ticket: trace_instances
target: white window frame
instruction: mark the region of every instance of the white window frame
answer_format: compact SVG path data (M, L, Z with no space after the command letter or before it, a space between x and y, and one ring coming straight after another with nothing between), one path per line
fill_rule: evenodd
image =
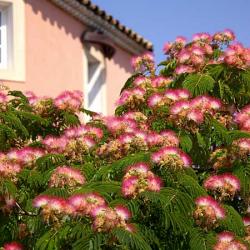
M4 59L0 65L0 81L3 82L6 80L9 81L13 81L24 82L26 73L25 70L25 23L25 4L24 0L0 0L0 10L2 11L4 24L3 31L6 34L2 41L3 43L3 49L4 54L0 56Z
M83 88L84 94L84 104L85 108L95 112L100 112L104 115L108 114L107 113L106 86L105 77L106 79L106 67L105 58L103 54L99 49L94 46L90 46L90 48L84 48L84 90ZM99 94L101 95L101 110L96 110L89 105L89 95L91 91L95 86L96 84L100 84ZM97 66L92 73L90 77L89 75L89 63L94 62L92 61L97 61ZM98 82L98 81L103 81L99 83Z
M9 31L10 26L8 20L8 11L9 11L8 7L0 5L0 69L6 69L8 66L8 59L9 55L8 50L8 36L10 32Z

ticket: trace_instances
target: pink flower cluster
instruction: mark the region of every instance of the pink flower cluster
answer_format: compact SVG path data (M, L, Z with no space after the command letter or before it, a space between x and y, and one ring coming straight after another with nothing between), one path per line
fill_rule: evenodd
M250 105L245 106L239 113L236 113L235 117L235 121L239 126L241 130L245 131L250 132Z
M193 215L197 225L207 230L212 229L218 226L218 220L226 218L225 217L225 211L223 207L214 199L210 196L203 196L199 197L195 200L196 208Z
M235 43L231 45L229 45L229 46L225 52L224 56L224 60L228 65L235 66L241 68L246 68L250 67L250 49L248 48L243 48L245 47L241 44L239 43Z
M240 180L235 176L229 173L224 173L226 174L219 175L215 175L211 176L205 180L204 185L205 188L214 192L216 196L218 195L219 200L229 199L227 198L233 199L236 193L236 192L240 191Z
M133 82L133 85L137 87L139 87L143 89L150 88L166 88L173 80L172 78L168 77L159 76L149 77L143 76L139 76L138 78L137 76Z
M233 142L234 152L233 152L235 156L236 156L241 159L247 159L248 156L250 152L250 138L243 138L236 140Z
M1 153L0 156L0 178L2 177L7 178L11 178L11 180L15 182L16 180L15 176L18 173L26 166L27 167L33 167L34 164L37 159L45 154L45 153L42 149L29 147L24 147L20 149L13 149L6 153Z
M152 191L156 192L160 191L160 190L162 186L162 180L151 171L149 169L151 168L145 163L141 162L130 166L127 168L125 176L123 177L122 186L122 194L126 197L134 198L138 196L141 192L148 191Z
M176 147L169 146L165 146L160 149L160 150L156 152L151 155L151 160L155 163L161 166L163 166L173 170L179 170L188 167L190 167L192 163L191 158L184 152L180 149Z
M73 215L75 210L68 200L59 197L46 195L38 195L33 201L33 206L37 208L41 208L42 210L42 215L45 222L49 224L50 223L58 225L60 224L60 220L64 218L68 215Z
M83 194L76 194L72 196L67 199L63 199L58 197L43 195L36 197L33 202L34 207L42 209L42 214L44 219L47 223L51 222L59 226L61 219L68 215L73 216L89 216L92 220L92 225L94 230L100 232L102 231L107 232L115 228L120 227L132 232L134 229L133 225L127 223L131 216L130 211L126 207L122 205L118 205L114 208L110 208L107 204L104 198L97 193L87 193Z
M80 91L76 90L74 91L65 91L55 98L54 103L57 108L63 110L70 110L77 113L82 106L83 102L83 93Z
M91 211L91 215L93 219L93 229L98 232L108 232L115 228L122 228L130 232L134 232L135 228L133 224L130 224L126 222L131 218L131 214L130 212L125 206L121 205L117 205L116 207L112 208L111 208L107 206L101 206L94 208L92 212Z
M228 29L227 29L221 32L216 32L213 36L213 40L217 42L224 42L228 43L230 41L236 40L234 39L236 38L234 32L232 30Z
M216 111L217 111L222 108L222 104L220 100L216 98L208 96L198 96L191 100L191 101L187 100L183 100L175 102L170 108L170 112L173 117L174 120L178 119L178 122L181 122L182 119L192 121L198 124L202 123L204 121L205 115L205 114L209 114L214 115Z
M175 41L171 43L169 41L165 44L163 49L164 53L170 56L170 58L175 58L177 62L177 66L175 70L175 74L177 75L185 73L190 73L198 71L207 64L213 64L224 63L241 68L245 68L250 66L250 51L248 48L244 48L241 44L237 43L229 45L229 43L235 39L234 33L230 30L226 29L225 31L216 33L212 36L207 33L198 33L194 35L192 41L189 43L187 43L187 39L183 37L177 37ZM223 52L219 58L214 58L214 49L221 47L226 44L228 46L225 52Z
M231 232L221 232L223 233L219 233L217 237L217 242L215 246L214 245L213 250L248 250L248 247L244 244L237 240L235 238L234 234Z
M84 136L88 136L93 138L94 139L98 139L96 140L102 139L103 135L103 133L102 129L98 128L99 127L94 127L85 125L81 125L76 127L71 127L65 130L64 133L65 136L70 139L75 138L83 137Z
M164 146L168 145L169 146L179 146L179 139L173 131L167 130L160 133L153 132L149 130L144 130L136 128L123 126L124 130L122 134L120 130L121 128L120 126L116 126L117 132L112 125L112 130L113 134L118 134L116 139L110 141L102 145L97 150L97 154L104 157L110 157L115 159L119 159L126 155L130 152L131 153L138 151L143 151L147 150L152 147Z
M60 166L62 167L57 167L53 172L50 178L49 185L51 187L62 187L66 186L73 187L77 186L82 185L85 183L85 178L80 171L80 170L65 166Z
M122 93L120 97L116 103L118 105L125 105L129 107L132 110L139 106L140 105L145 101L145 96L144 98L145 93L146 93L144 89L140 87L136 87L136 88L125 90Z
M0 108L3 112L4 111L8 102L8 98L9 100L8 96L5 91L1 90L0 91Z
M74 91L65 91L59 95L54 99L50 97L37 97L33 92L29 91L25 92L25 94L29 101L30 105L32 105L37 113L41 114L45 114L48 108L52 106L53 105L59 109L62 110L69 110L73 112L78 112L81 107L82 107L83 101L83 95L81 91L76 90Z
M83 159L83 155L89 152L103 136L102 130L98 128L87 126L81 126L77 127L70 128L65 130L64 134L59 137L51 136L50 135L44 138L42 142L44 145L48 153L59 153L64 154L68 157L75 160L82 161Z
M15 199L10 195L8 194L4 194L6 195L0 195L0 209L4 214L8 214L11 213L12 209L15 207L16 203Z
M184 89L169 89L162 93L155 93L150 96L149 97L147 101L149 107L153 108L157 108L161 106L165 106L173 103L179 101L188 99L190 96L190 94L188 90Z
M135 71L143 71L147 70L151 72L154 71L154 57L152 53L146 52L141 56L137 56L132 58L131 63L131 64Z
M21 244L17 242L11 242L4 244L3 249L4 250L22 250L24 249L22 245L23 244Z

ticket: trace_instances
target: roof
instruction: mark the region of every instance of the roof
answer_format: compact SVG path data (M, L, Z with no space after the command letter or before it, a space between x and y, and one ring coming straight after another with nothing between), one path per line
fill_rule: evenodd
M90 27L92 27L102 32L123 48L129 51L134 54L139 54L146 50L153 51L153 46L151 42L147 40L137 33L131 29L124 25L120 23L120 21L116 19L111 15L110 15L89 0L49 0L62 9Z
M100 7L94 4L89 0L78 0L81 4L85 6L94 13L99 16L106 22L107 22L114 27L120 31L125 34L131 39L135 41L137 43L142 46L147 50L153 51L153 44L131 29L124 25L120 23L120 21L116 19L111 15L110 15L103 10L99 8Z

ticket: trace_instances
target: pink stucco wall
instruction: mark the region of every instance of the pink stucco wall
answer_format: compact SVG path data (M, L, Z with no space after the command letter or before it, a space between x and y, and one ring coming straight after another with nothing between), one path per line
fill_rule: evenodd
M83 86L84 72L83 68L84 62L83 51L83 47L79 38L86 27L79 21L47 0L25 0L25 15L26 23L25 27L26 53L26 82L9 82L5 79L4 84L8 85L11 89L28 90L32 90L38 95L47 95L54 96L66 89L78 89L83 90ZM114 109L114 101L118 98L120 90L131 71L129 63L131 55L127 52L116 46L116 55L111 59L106 59L106 63L107 67L106 71L107 95L107 110L110 115Z

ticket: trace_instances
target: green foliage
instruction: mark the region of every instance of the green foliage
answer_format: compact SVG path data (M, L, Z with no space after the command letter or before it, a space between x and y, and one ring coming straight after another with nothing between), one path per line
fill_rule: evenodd
M196 96L204 94L212 90L214 86L215 81L210 75L204 74L190 74L192 75L188 75L183 83L183 87L189 90L193 95L194 96Z

